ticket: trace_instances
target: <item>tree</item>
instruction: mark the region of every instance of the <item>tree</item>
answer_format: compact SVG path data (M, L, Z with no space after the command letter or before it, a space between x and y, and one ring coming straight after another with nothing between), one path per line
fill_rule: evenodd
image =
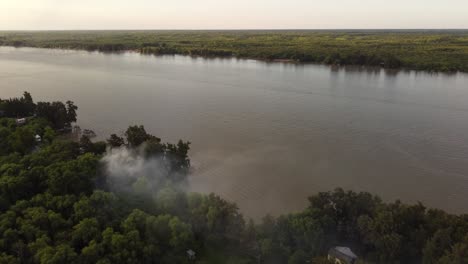
M70 194L91 193L94 186L94 181L97 175L97 165L99 160L94 154L86 153L77 159L66 162L53 165L47 168L47 174L49 175L47 181L48 188L50 192L57 195L64 194Z
M173 172L186 174L190 166L190 160L188 157L188 152L190 149L190 142L184 142L180 139L177 144L177 145L170 144L166 144L167 160L170 164L170 167ZM173 175L177 176L177 174Z
M89 244L92 240L98 240L100 236L100 229L99 224L96 218L86 218L82 220L81 220L79 224L78 224L73 227L72 238L73 243L76 247L81 249L82 248Z
M447 250L446 255L445 255L436 262L434 263L443 264L461 264L468 263L468 234L466 234L464 240L452 246L452 247L448 252Z
M80 138L79 145L80 143L80 149L81 149L83 153L88 153L88 152L92 153L94 150L94 146L89 137L84 135Z
M70 264L76 263L77 259L77 254L69 245L65 244L61 244L56 247L47 247L38 252L41 264L53 264L72 263Z
M23 100L22 100L24 103L24 114L29 116L33 114L35 110L35 105L33 101L32 97L30 93L25 91L23 94Z
M26 92L24 92L23 97L19 98L11 98L7 100L3 101L0 100L2 102L0 106L6 113L6 116L15 118L31 116L34 113L35 109L35 105L32 98L30 93Z
M10 140L9 138L11 149L14 151L19 152L24 154L25 153L32 149L36 143L33 131L28 127L19 127L11 134L10 135Z
M31 94L29 92L25 91L23 94L24 102L30 105L33 105L34 104L33 101Z
M445 252L449 250L452 245L451 237L452 229L442 229L437 231L434 235L426 244L423 250L423 264L432 264L437 262L445 253Z
M66 121L69 126L72 123L77 121L77 115L76 110L77 112L78 108L72 101L67 101L66 103L67 107L66 116Z
M91 218L96 218L99 223L105 223L111 225L111 223L114 223L119 220L114 217L118 215L119 207L119 201L114 193L105 192L101 190L96 190L89 196L84 196L72 206L74 212L73 217L75 221L80 221L80 219Z
M125 133L126 138L128 143L131 147L137 147L144 143L145 142L151 139L154 139L159 141L161 140L147 133L144 127L145 126L130 126Z
M47 119L52 124L55 129L63 129L68 123L69 125L68 118L69 118L66 106L61 102L51 102L53 103L45 102L39 102L37 105L37 116L43 118Z
M5 253L0 253L0 264L20 264L20 260L15 257L14 256L8 255Z
M101 244L100 244L95 240L91 240L90 243L81 250L80 261L80 263L105 263L112 264L109 262L105 262L103 258L103 260L99 260L100 256L103 255L104 250Z
M169 241L169 245L176 251L183 252L187 249L193 246L193 236L192 231L190 225L186 224L176 217L172 217L168 224L171 231L171 237Z
M99 155L105 152L107 146L105 142L101 142L101 141L94 143L92 142L88 136L83 135L80 139L80 142L79 142L82 153L92 153L98 155Z
M146 141L146 144L144 150L144 154L146 158L159 157L160 157L165 154L166 150L166 145L162 144L161 143L160 139L156 138L154 138Z
M297 251L293 253L295 254L293 254L289 257L288 264L302 264L307 262L308 258L308 257L304 251L300 250Z
M49 143L51 143L56 136L56 134L55 132L51 127L47 126L44 131L44 133L42 138Z
M110 138L108 139L107 140L108 145L109 145L114 148L117 148L122 146L125 145L125 142L123 138L118 136L115 134L111 134Z

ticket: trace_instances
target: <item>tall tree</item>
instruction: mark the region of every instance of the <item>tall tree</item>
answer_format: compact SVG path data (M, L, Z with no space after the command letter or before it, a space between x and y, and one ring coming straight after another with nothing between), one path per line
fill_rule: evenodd
M133 147L137 147L144 143L145 142L151 139L155 139L159 141L161 140L157 138L152 135L147 133L144 127L145 126L138 126L134 125L136 126L130 126L125 133L129 146Z
M67 110L67 116L66 120L68 125L69 125L72 123L77 121L77 115L76 110L77 112L78 108L72 101L68 101L66 102Z

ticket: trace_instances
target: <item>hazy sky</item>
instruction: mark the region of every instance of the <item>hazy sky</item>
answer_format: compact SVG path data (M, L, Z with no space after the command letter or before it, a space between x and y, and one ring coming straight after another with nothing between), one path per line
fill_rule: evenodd
M0 30L33 29L276 29L307 28L311 29L358 28L468 28L468 0L229 0L82 0L0 0Z

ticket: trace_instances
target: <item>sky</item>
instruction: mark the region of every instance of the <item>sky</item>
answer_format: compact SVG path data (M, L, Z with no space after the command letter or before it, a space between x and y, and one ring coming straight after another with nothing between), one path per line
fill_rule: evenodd
M100 29L468 29L468 0L229 0L95 0L0 0L0 30L43 30Z

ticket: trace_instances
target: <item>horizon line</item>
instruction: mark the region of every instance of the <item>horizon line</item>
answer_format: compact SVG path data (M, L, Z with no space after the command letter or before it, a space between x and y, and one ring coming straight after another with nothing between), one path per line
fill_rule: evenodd
M446 31L450 30L459 31L463 31L468 30L468 28L283 28L285 29L277 28L254 28L238 29L234 28L230 29L192 29L186 28L188 29L0 29L0 31L347 31L351 30L362 31L374 31L393 30L420 31L429 30L433 31L440 30Z

